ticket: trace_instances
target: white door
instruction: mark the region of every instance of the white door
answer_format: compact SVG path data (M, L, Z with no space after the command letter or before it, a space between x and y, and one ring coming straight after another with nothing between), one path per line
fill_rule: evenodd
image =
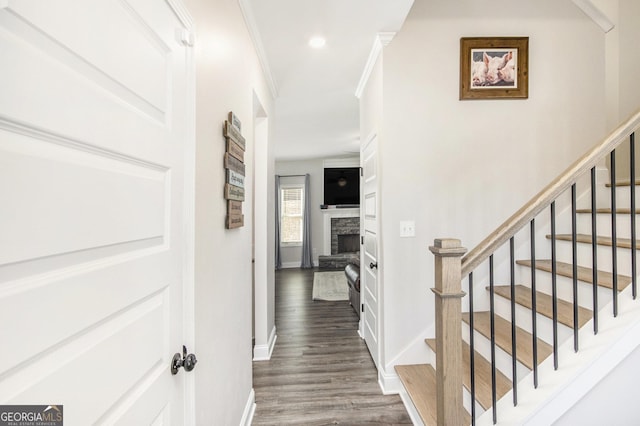
M182 177L192 166L185 166L185 153L190 148L189 67L192 50L179 41L185 26L177 16L188 16L166 2L147 0L5 0L0 3L0 334L3 348L0 352L0 404L62 405L65 425L120 424L132 425L183 424L186 414L183 395L186 373L170 374L170 362L175 352L182 352L185 311L183 305L185 267L190 247L186 240L185 194L193 186Z
M364 338L374 362L378 367L379 355L379 327L380 323L379 312L378 251L378 220L377 157L377 138L375 135L363 146L361 156L363 171L361 214L362 218L364 242L362 250L361 269L361 290L362 316L361 325Z

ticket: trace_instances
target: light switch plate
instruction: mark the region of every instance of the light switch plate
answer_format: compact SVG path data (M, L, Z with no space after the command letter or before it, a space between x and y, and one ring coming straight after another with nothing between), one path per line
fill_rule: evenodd
M400 221L400 237L415 237L415 221Z

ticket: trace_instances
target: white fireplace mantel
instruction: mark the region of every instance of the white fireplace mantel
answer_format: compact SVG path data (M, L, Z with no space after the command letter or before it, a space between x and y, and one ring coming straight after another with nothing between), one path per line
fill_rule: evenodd
M335 208L331 209L322 209L323 217L323 255L331 255L331 219L336 218L341 218L360 217L360 208Z

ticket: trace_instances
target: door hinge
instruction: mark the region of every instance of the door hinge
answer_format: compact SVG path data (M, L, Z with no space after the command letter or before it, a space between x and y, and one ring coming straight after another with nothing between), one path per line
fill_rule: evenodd
M364 236L359 237L361 238L361 245L364 245Z
M364 304L362 304L361 307L361 312L364 313L365 307L364 309Z
M360 176L363 177L363 167L358 168L360 169Z

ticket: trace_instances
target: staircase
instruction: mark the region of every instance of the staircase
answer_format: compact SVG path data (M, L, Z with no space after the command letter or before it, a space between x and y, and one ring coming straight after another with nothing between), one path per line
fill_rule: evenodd
M425 344L432 350L431 364L399 365L395 367L411 402L409 412L417 412L424 425L483 424L500 424L508 410L509 424L519 424L513 417L519 406L533 406L538 402L525 401L542 382L547 389L552 381L560 389L574 378L571 365L561 361L566 353L588 366L598 351L579 349L600 339L603 346L613 344L597 333L599 325L616 320L621 299L634 301L636 293L635 277L637 248L635 218L640 211L635 209L635 196L638 192L633 172L630 180L615 182L615 148L628 141L634 153L634 131L640 127L640 112L632 117L571 167L462 259L463 248L450 246L458 252L444 250L441 239L431 248L436 257L436 312L452 312L452 307L465 305L460 316L450 315L435 322L437 339L426 339ZM610 182L596 184L596 166L606 157L610 159ZM458 404L456 392L446 393L452 387L462 393L460 407L451 407ZM458 257L455 267L438 256ZM640 324L640 300L633 308ZM571 373L548 378L565 367ZM438 417L438 407L444 408L451 413ZM438 356L437 344L446 346ZM442 361L445 366L441 372L438 366ZM446 244L455 244L456 240L446 240ZM468 294L462 301L462 289ZM630 167L636 169L632 157ZM474 309L474 305L487 309Z

